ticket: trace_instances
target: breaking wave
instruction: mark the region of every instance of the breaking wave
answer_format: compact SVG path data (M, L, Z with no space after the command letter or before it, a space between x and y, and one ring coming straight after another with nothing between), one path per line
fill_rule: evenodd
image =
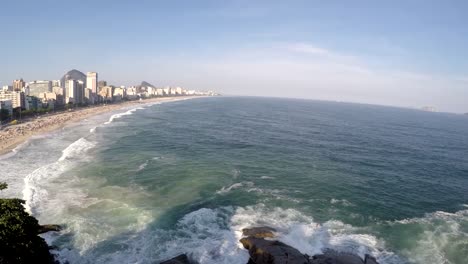
M124 116L131 115L136 111L138 110L145 109L141 107L137 107L139 108L134 108L122 113L115 114L110 117L108 121L104 123L106 125L111 123L116 119L118 119Z
M254 183L252 182L242 182L238 183L235 183L228 187L223 187L219 190L216 191L217 194L224 194L228 193L232 190L237 189L243 187L253 187L254 185Z
M80 138L71 144L62 151L62 155L56 162L45 165L35 170L24 178L23 198L26 202L25 207L28 212L35 214L39 214L38 208L41 203L45 203L48 197L47 184L49 182L60 176L64 172L74 166L74 161L82 160L86 157L85 153L92 148L96 146L96 144L87 140L84 138Z

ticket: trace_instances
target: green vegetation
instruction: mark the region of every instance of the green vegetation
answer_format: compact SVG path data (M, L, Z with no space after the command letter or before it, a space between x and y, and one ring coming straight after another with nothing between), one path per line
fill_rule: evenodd
M24 209L24 200L12 198L14 199L0 199L0 263L4 264L29 263L54 263L53 257L49 252L48 246L44 240L38 236L40 226L35 218L29 215ZM7 188L7 183L0 183L0 190L3 190Z

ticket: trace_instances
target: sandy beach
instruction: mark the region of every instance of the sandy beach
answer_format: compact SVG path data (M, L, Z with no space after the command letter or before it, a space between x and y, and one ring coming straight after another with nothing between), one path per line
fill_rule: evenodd
M67 124L74 122L96 115L134 105L145 104L154 102L183 100L189 98L195 98L192 96L182 96L180 97L173 97L153 98L140 101L131 101L113 104L76 109L71 111L63 112L47 115L42 115L38 118L34 118L19 124L6 127L0 131L0 155L8 153L22 143L26 141L32 136L49 132L61 128Z

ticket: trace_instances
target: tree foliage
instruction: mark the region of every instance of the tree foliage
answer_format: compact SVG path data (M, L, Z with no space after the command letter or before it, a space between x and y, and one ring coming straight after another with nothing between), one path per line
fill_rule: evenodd
M33 263L54 263L54 260L52 256L49 252L48 246L44 240L37 235L40 227L37 220L26 212L24 206L25 201L20 199L0 199L0 264ZM4 183L0 183L0 190L4 189L8 186Z

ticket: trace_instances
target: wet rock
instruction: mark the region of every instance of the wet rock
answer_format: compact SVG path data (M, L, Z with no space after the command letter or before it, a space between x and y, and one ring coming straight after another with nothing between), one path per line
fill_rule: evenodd
M170 259L162 262L159 264L190 264L190 262L186 254L182 254Z
M242 230L244 237L240 241L249 252L250 258L248 264L378 264L375 258L366 254L364 260L358 256L353 254L339 252L329 249L325 250L323 254L315 255L311 257L303 254L296 249L279 241L269 240L263 238L272 238L276 237L276 229L266 226L261 227L246 228Z
M40 234L52 231L58 232L62 230L63 228L59 225L42 225L39 227L38 234Z
M311 264L365 264L365 263L360 257L353 254L345 253L341 253L333 251L328 251L323 254L313 256L310 261Z
M378 264L377 260L373 257L367 254L365 255L365 259L364 263L367 264Z
M249 252L250 257L252 262L256 264L281 264L285 263L292 264L308 264L309 262L308 258L302 254L296 249L290 246L278 241L273 241L267 240L260 238L250 237L242 238L240 241L243 245Z
M270 227L264 226L262 227L258 227L248 228L242 229L243 235L244 236L248 237L263 238L273 238L277 236L275 235L276 229Z

